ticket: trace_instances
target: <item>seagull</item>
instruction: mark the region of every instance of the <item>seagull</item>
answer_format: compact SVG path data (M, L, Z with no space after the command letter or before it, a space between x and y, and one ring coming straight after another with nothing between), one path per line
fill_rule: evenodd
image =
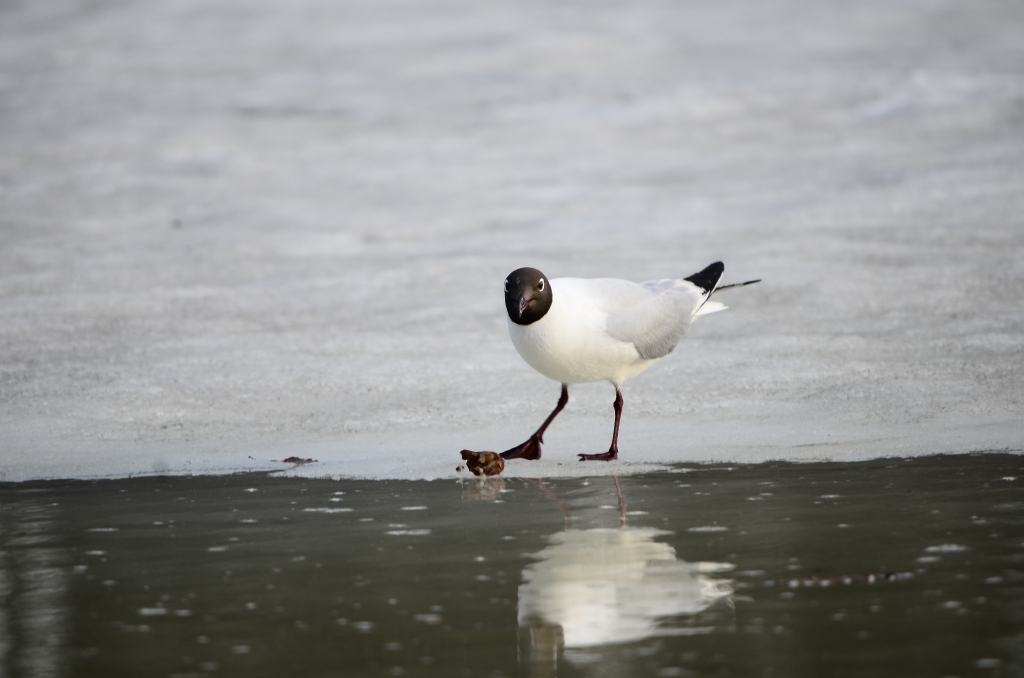
M608 380L615 388L613 437L608 451L600 454L579 454L580 461L596 460L609 461L619 458L617 441L623 404L621 385L673 351L695 318L726 309L724 304L709 300L715 292L760 282L756 280L724 286L718 285L724 271L723 263L717 262L684 279L665 279L639 283L618 279L549 278L536 268L520 268L509 274L504 283L504 297L511 340L519 355L539 373L561 383L561 394L556 406L540 427L525 442L500 454L503 459L540 459L544 432L568 402L568 385Z

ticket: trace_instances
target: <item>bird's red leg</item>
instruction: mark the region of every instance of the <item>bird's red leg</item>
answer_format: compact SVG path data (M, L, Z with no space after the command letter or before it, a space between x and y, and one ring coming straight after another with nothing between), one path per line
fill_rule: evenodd
M505 459L523 459L536 460L541 458L541 445L543 441L543 435L547 428L569 401L567 385L563 383L559 400L555 408L536 432L525 442L504 452L500 456Z
M623 403L622 395L618 387L616 387L616 397L613 405L615 414L615 418L612 442L608 452L600 454L579 454L580 461L595 460L607 461L616 460L618 456L617 440Z

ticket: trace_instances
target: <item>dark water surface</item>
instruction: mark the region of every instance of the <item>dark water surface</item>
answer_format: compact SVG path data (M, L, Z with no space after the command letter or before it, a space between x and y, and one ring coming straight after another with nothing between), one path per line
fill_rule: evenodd
M642 476L591 479L394 482L307 480L251 475L0 484L0 676L681 676L1020 676L1024 665L1024 457L992 454L837 464L704 466Z

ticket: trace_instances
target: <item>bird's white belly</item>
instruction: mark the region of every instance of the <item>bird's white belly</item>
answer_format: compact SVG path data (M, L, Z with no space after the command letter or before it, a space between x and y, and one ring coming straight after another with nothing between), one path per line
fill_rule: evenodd
M604 319L597 314L589 317L581 314L550 312L536 322L524 327L509 321L509 331L513 345L524 360L537 371L554 380L568 384L606 380L618 385L637 375L656 361L641 359L633 344L614 339L607 335L603 327Z

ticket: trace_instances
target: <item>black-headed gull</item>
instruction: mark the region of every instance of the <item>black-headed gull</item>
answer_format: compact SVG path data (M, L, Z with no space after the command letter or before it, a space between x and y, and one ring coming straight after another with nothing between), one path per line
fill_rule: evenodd
M696 317L725 309L723 304L709 300L712 294L728 288L752 284L760 280L718 287L725 265L717 262L684 279L669 279L638 283L617 279L548 278L536 268L519 268L505 279L504 290L510 336L515 348L528 364L542 374L562 383L561 395L556 407L537 431L523 443L500 454L504 459L540 459L544 431L568 402L568 384L607 380L616 387L614 432L609 450L601 454L579 454L580 460L615 460L618 455L617 440L623 403L620 386L672 351Z

